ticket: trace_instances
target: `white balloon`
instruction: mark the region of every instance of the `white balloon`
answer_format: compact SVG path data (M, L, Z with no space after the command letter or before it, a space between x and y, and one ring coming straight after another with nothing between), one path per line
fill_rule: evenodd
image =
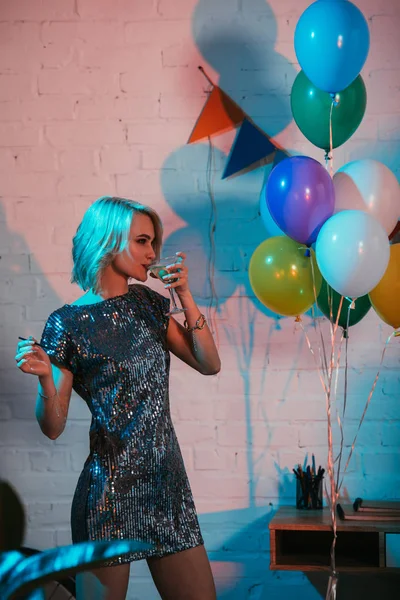
M370 159L363 159L348 163L342 167L335 173L333 180L335 191L335 213L345 210L361 210L369 214L382 224L388 235L393 231L400 216L400 188L396 177L390 169L380 162Z
M387 234L379 222L365 212L354 210L347 210L334 215L325 222L319 233L316 244L316 257L319 269L330 286L340 294L348 297L355 298L365 295L377 285L384 274L388 264L390 255L390 247Z
M279 227L274 220L269 210L266 198L266 187L267 183L265 183L260 194L259 207L261 218L266 229L268 233L268 237L273 237L286 235Z

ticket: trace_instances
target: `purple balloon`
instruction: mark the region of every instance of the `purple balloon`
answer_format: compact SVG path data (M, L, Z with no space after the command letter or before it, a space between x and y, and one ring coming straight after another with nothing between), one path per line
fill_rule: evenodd
M278 226L290 237L299 243L310 245L315 241L322 226L325 222L334 213L334 188L332 180L326 169L317 161L309 157L301 156L294 156L283 160L274 167L269 176L266 188L266 199L270 213Z

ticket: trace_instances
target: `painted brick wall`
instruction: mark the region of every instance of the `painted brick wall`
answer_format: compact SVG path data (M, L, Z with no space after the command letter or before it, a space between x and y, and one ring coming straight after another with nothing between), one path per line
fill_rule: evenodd
M173 359L171 378L172 409L221 599L322 598L303 573L269 573L268 521L279 504L294 503L293 466L313 451L323 465L327 454L325 398L302 330L290 319L278 320L255 301L248 284L247 269L252 252L266 236L258 212L259 194L269 166L226 182L220 178L234 133L215 138L213 171L207 174L208 145L186 146L186 140L206 98L207 83L196 67L201 64L264 130L289 150L306 153L322 161L324 156L306 141L291 119L289 95L298 68L293 47L294 28L308 0L18 0L0 2L0 325L0 417L1 475L15 485L25 503L28 516L27 545L43 548L70 542L69 515L72 493L88 450L88 411L79 398L73 397L66 432L53 443L42 435L34 418L35 380L16 371L13 356L18 335L40 335L46 317L55 308L78 297L78 290L69 283L71 239L86 207L100 194L126 195L152 205L164 219L167 250L186 250L194 289L202 308L209 313L210 291L206 275L210 248L208 232L211 203L207 190L211 181L217 208L215 286L219 301L214 321L223 367L219 376L205 378ZM396 0L357 0L357 4L369 20L372 49L363 73L369 96L365 119L352 139L335 152L335 168L354 158L373 157L400 173L400 3ZM398 344L392 343L386 354L384 366L344 484L344 495L374 498L399 497L400 389ZM390 330L372 312L353 329L349 344L350 379L345 434L348 451L379 365L381 353ZM158 599L144 562L133 565L129 599ZM316 349L320 344L307 317L303 321Z

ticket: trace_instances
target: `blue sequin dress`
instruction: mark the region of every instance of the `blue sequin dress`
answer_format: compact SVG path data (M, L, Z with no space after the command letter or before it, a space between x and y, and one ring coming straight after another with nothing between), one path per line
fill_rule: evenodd
M153 549L118 558L109 564L120 564L154 556L163 556L194 547L203 543L192 495L179 446L171 419L169 403L169 376L170 358L166 340L168 321L169 300L144 285L130 285L128 293L90 305L66 305L51 314L45 326L40 342L54 364L63 366L73 372L73 388L87 404L92 415L90 430L90 452L78 481L72 504L71 519L73 543L92 540L110 540L133 539L153 544Z

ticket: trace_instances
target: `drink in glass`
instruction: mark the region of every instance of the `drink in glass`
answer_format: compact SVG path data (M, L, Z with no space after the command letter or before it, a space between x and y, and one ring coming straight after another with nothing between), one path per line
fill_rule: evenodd
M172 257L164 257L154 264L150 265L149 270L153 276L157 278L165 284L163 277L169 274L165 267L170 266L175 264L179 264L183 259L179 256L174 256ZM178 307L176 302L175 295L173 288L168 288L171 297L172 307L168 314L169 315L181 313L186 310ZM173 279L169 279L169 283L177 282L177 278Z

